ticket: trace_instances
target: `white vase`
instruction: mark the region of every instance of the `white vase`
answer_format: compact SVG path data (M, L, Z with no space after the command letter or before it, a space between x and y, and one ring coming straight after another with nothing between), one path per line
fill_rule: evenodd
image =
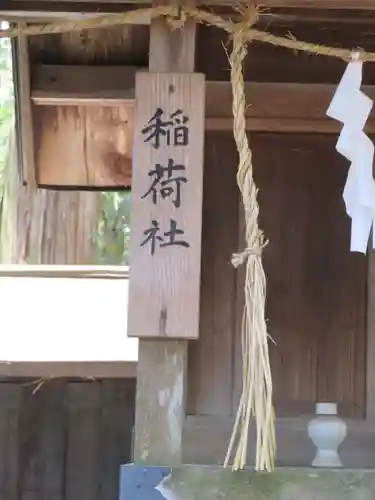
M344 440L347 434L347 426L345 422L337 416L337 404L333 403L316 403L316 417L309 422L308 429L308 434L317 449L315 458L312 463L312 467L343 467L338 453L338 448Z

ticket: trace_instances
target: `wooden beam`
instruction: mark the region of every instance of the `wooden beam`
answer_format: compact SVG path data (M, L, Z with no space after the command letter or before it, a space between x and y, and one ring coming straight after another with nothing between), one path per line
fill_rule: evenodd
M89 379L112 378L135 378L137 361L127 362L28 362L4 362L0 361L0 377L14 377L51 378L84 378Z
M319 84L248 82L245 89L249 106L247 110L247 129L255 131L284 132L307 132L338 133L341 127L337 121L329 119L325 114L337 86L330 84ZM33 103L39 105L71 106L88 105L112 106L123 101L134 102L134 84L136 71L143 71L147 68L101 66L48 66L38 65L33 68L33 84L31 95ZM229 130L232 126L232 94L229 82L206 82L206 130ZM368 119L366 130L371 133L375 133L375 112ZM375 85L363 86L363 90L371 99L375 100Z
M46 65L35 65L32 70L32 85L31 98L34 104L41 105L57 106L66 105L70 106L89 105L112 106L120 101L125 102L134 100L135 71L147 70L147 68L112 66Z
M71 21L98 17L123 12L130 10L134 10L135 6L112 2L96 2L84 0L84 4L80 1L68 2L59 0L50 2L35 0L37 1L21 0L8 0L4 5L3 1L0 6L0 19L12 22L18 22L41 23ZM146 14L131 23L134 25L146 25L150 23L150 15ZM146 5L139 5L140 8Z
M246 126L248 130L263 132L275 132L286 133L290 132L313 133L338 133L341 129L341 124L327 117L326 112L337 86L330 84L273 83L263 82L245 83L245 89L248 105ZM213 130L227 130L232 124L231 110L232 96L229 83L221 82L207 82L206 99L206 129ZM366 124L366 132L375 134L375 112L374 110ZM363 86L362 91L375 101L375 86Z
M43 23L67 21L76 21L84 19L93 18L104 15L101 13L91 13L69 12L65 11L53 12L44 11L10 10L0 10L0 18L4 21L20 23L24 22L33 23L31 22Z
M27 277L34 278L84 278L129 279L129 269L125 266L110 266L68 265L27 265L17 264L15 265L0 265L0 278L4 277L23 278Z
M139 350L137 378L136 411L134 456L135 460L151 464L176 465L182 462L182 447L183 429L186 416L186 401L187 340L141 340L139 342ZM153 20L151 24L149 70L155 72L194 72L196 25L191 19L186 23L183 30L171 30L165 19L160 18Z
M245 89L248 105L247 114L248 118L279 118L318 119L324 118L327 109L337 87L336 85L326 84L284 83L262 82L246 82ZM231 107L232 97L230 82L208 82L206 96L206 116L220 118L232 116L232 111ZM362 90L375 99L375 86L364 86Z
M285 118L281 119L275 118L246 118L246 130L253 132L282 133L314 133L335 134L339 133L341 128L339 123L335 123L327 118L317 120ZM205 127L206 131L227 131L232 130L233 124L231 118L206 118ZM375 131L375 122L365 129L370 133Z
M118 3L108 3L103 5L95 3L67 3L62 0L63 3L53 1L48 4L49 11L45 9L46 5L45 1L37 2L26 2L26 6L22 1L12 0L5 6L1 6L0 13L0 18L5 21L19 23L23 22L32 23L42 23L83 20L135 9L137 6ZM360 17L355 17L352 10L346 11L323 9L279 9L275 8L271 11L262 12L257 26L267 29L270 24L280 26L298 23L322 25L326 24L355 25L370 26L373 21L374 10L368 11L366 16ZM227 17L233 20L239 17L231 8L220 7L210 9L225 18ZM136 25L150 25L151 15L145 14L132 23Z
M33 67L31 98L35 105L103 105L107 104L111 106L118 101L134 101L135 71L146 71L145 67L91 66L49 65L37 65ZM249 103L248 116L255 117L282 118L286 117L305 118L322 118L337 86L330 84L247 82L245 88ZM232 97L230 82L208 82L206 84L206 116L211 117L232 117L231 105ZM363 91L375 100L375 85L363 86Z
M337 9L364 10L375 10L375 5L373 0L263 0L259 3L266 8L281 8L279 7L296 8ZM215 7L216 6L232 6L236 3L231 0L201 0L197 2L199 6ZM101 4L116 4L133 4L135 8L138 4L150 4L150 2L146 2L142 0L101 0ZM40 0L41 3L45 3L46 5L55 3L57 1L68 4L77 2L77 0ZM35 2L35 0L21 0L25 4ZM83 3L92 3L92 0L79 0ZM13 0L16 5L18 0Z

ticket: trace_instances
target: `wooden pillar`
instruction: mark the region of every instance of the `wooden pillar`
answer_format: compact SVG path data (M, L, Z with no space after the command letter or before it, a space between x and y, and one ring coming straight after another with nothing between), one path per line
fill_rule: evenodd
M177 465L182 463L182 438L183 428L186 416L185 405L186 394L187 340L167 340L140 339L137 381L135 434L134 451L134 460L155 465ZM151 24L149 70L155 72L194 72L196 26L195 22L189 20L182 29L171 30L166 21L162 18L153 20Z

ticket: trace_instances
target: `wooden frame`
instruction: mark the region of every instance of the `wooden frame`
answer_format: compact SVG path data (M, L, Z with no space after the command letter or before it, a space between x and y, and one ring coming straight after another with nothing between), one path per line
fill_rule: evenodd
M129 278L129 268L126 266L111 266L99 265L95 266L85 265L27 265L16 264L12 265L0 265L0 278L7 277L28 277L51 278L61 277L70 278L93 278L97 277L102 278L124 279Z
M137 361L127 361L85 361L81 362L75 361L36 362L24 361L8 362L0 361L0 377L22 377L49 378L84 378L88 379L99 378L136 378ZM95 279L99 278L114 279L129 279L129 269L124 266L94 266L54 265L0 265L0 278L46 278L62 278L79 279L86 278Z
M31 98L33 104L38 105L60 106L65 105L69 106L88 105L112 106L119 102L133 102L135 98L134 90L135 86L135 75L137 71L147 71L147 68L139 68L128 66L93 66L71 65L34 65L32 69L32 81L33 79Z
M0 362L0 377L19 377L42 378L79 378L88 379L111 378L135 378L137 362L119 362L114 362Z

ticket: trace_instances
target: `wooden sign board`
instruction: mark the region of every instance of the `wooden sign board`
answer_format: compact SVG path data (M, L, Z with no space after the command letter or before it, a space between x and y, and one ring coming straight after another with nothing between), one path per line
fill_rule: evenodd
M139 337L197 338L199 334L200 272L201 262L201 234L202 224L205 82L204 75L195 73L142 73L136 75L136 103L133 154L131 253L128 322L128 335Z

